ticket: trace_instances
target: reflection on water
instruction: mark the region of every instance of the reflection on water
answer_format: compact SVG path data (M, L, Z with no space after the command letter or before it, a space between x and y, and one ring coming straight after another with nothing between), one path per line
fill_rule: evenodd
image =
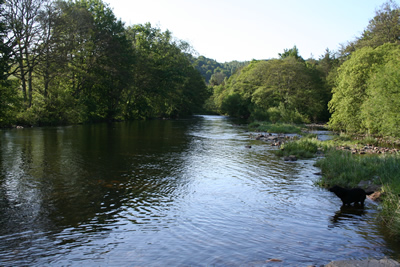
M325 264L332 260L391 256L396 258L399 252L393 247L389 247L373 222L378 207L368 201L362 210L338 210L342 202L331 193L314 185L316 169L313 160L300 160L296 162L286 162L270 153L271 147L259 141L251 140L242 128L234 125L231 120L218 116L200 116L189 119L174 121L153 121L0 131L0 265L35 265L148 266L201 266L214 265L218 266L269 265L268 260L274 258L282 260L281 265L296 265ZM251 144L251 149L244 147Z

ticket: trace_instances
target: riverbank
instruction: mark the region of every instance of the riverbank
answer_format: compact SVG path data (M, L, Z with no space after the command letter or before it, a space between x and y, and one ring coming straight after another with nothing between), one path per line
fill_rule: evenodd
M251 135L250 138L261 140L268 142L273 146L277 146L281 148L272 152L281 157L285 160L292 161L303 158L320 157L315 164L321 169L321 176L317 183L319 186L327 188L336 185L349 188L356 187L360 187L367 191L374 191L375 193L371 196L373 200L379 201L382 208L379 216L378 221L387 231L392 238L400 239L400 150L398 145L400 141L392 138L380 138L365 136L336 135L332 139L324 141L318 140L318 136L310 134L305 131L303 126L293 126L292 128L302 129L302 137L298 134L293 134L294 130L284 134L273 134L269 131L274 128L264 129L269 133ZM319 124L314 127L321 127Z

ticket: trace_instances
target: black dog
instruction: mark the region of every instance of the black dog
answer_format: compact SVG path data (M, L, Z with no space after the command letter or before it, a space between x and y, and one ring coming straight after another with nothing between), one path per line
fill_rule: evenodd
M349 205L352 203L356 204L359 203L363 206L367 195L369 195L373 193L374 192L366 192L362 189L360 188L346 189L336 185L329 189L330 192L332 192L343 201L343 205Z

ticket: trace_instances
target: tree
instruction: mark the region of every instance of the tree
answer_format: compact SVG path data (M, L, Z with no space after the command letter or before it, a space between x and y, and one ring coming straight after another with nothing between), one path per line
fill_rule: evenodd
M9 63L11 50L6 42L6 38L8 34L8 30L7 30L5 22L2 20L0 20L0 81L4 81L8 79ZM3 17L4 13L4 9L3 5L5 0L0 0L0 17Z
M11 50L7 41L8 30L4 21L2 19L0 22L0 127L12 125L10 124L14 122L15 115L19 107L19 101L16 89L16 84L8 79L9 75L10 68L10 64ZM4 11L3 4L4 6L4 1L0 0L0 17L3 17Z
M227 75L221 72L217 72L215 73L214 73L211 77L209 82L211 86L214 86L222 84L227 76L225 76Z
M400 59L398 56L400 53L400 45L395 46L384 46L376 48L385 51L384 59L381 65L376 68L367 81L366 98L365 102L361 105L361 116L363 121L363 125L369 133L400 137Z
M266 61L253 61L248 65L229 78L226 83L214 91L214 99L217 106L220 107L221 112L225 112L233 116L252 117L252 119L277 120L289 122L304 122L313 121L321 119L324 109L324 102L326 91L318 71L312 66L294 56L288 56L281 59L277 59Z
M304 61L304 59L299 55L299 51L296 45L293 48L289 49L284 49L284 52L278 54L281 59L283 59L289 57L293 57L298 60Z
M287 57L280 60L273 60L269 61L264 72L264 79L263 86L258 87L253 96L253 101L257 106L261 107L265 110L275 107L280 107L282 114L289 111L296 117L303 117L303 122L319 120L323 108L323 85L314 69L308 67L305 63L300 61L294 57ZM290 120L290 116L283 120Z
M400 43L400 9L398 5L393 0L389 0L389 1L383 4L375 13L374 18L369 21L367 28L363 31L362 35L353 42L350 42L345 48L344 53L351 53L358 49L368 46L375 48L386 43Z
M41 42L42 33L41 29L36 20L38 14L41 8L45 4L47 0L8 0L5 5L6 9L4 16L7 22L8 26L11 30L9 43L12 44L12 64L13 74L20 79L24 101L26 102L27 107L30 107L32 103L33 83L33 75L34 69L37 63L38 55L38 46Z
M397 113L391 113L397 111L396 103L398 95L398 74L397 69L391 71L390 68L398 66L398 56L400 52L399 44L392 44L388 43L374 49L371 47L365 47L354 52L351 56L338 70L338 74L336 85L333 89L333 94L332 99L329 103L329 108L332 114L329 124L333 129L354 132L361 132L368 131L372 133L397 133L397 128L393 122L398 122ZM395 128L389 131L389 125Z
M201 102L204 103L207 92L205 84L203 79L193 67L187 55L187 50L191 48L187 43L173 39L171 32L167 31L163 32L158 28L153 28L149 22L148 24L128 27L127 34L133 45L136 57L136 63L134 67L134 83L128 94L126 116L133 118L164 117L178 116L187 113L191 113L193 109L198 109Z
M48 46L50 54L46 56L46 63L43 67L44 81L49 81L51 77L55 78L52 96L59 104L58 97L63 97L62 101L65 105L72 104L75 110L75 120L82 121L96 121L116 119L122 112L124 92L132 82L133 51L129 41L127 40L123 23L115 17L111 9L100 0L84 0L73 2L59 2L57 7L60 11L60 15L55 20L51 38ZM57 113L57 107L50 107ZM50 77L48 71L52 73ZM46 17L51 20L50 16Z

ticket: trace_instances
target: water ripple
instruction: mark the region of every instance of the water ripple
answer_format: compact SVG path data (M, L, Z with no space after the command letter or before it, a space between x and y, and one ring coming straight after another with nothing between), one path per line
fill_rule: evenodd
M250 140L242 128L233 125L230 119L218 116L200 116L192 120L139 122L123 124L67 128L54 130L40 130L40 135L31 135L35 142L30 143L25 139L1 139L0 208L3 215L0 219L0 265L20 265L39 266L43 265L140 266L269 266L268 259L280 259L282 263L273 263L278 266L294 266L321 265L336 259L352 259L390 255L400 255L393 247L389 248L379 229L373 222L377 212L377 206L367 202L364 210L340 208L340 200L325 189L315 186L317 168L313 165L315 160L284 161L270 152L273 148L263 142ZM52 141L63 149L41 147L37 144Z

